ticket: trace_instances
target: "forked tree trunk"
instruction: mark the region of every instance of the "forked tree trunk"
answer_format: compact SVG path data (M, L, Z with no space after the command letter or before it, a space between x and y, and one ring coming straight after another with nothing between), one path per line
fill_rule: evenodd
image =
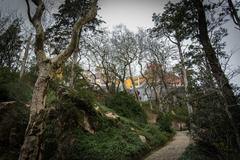
M206 55L205 55L208 61L211 68L211 70L215 79L217 83L221 94L225 103L225 110L226 114L228 117L233 129L236 138L236 142L238 146L239 151L240 149L240 133L239 135L240 129L239 125L240 123L239 115L240 111L240 107L237 102L237 98L235 96L231 86L221 67L219 60L216 55L217 55L210 41L208 34L207 26L207 22L205 13L202 0L196 0L195 6L197 10L198 16L198 26L200 34L199 33L199 38L200 42L202 45Z
M41 21L45 8L43 0L32 0L32 5L30 5L29 0L25 0L27 5L27 11L30 22L32 23L34 27L36 32L35 39L35 53L39 70L38 77L33 90L32 101L30 111L30 116L28 125L26 131L24 140L19 157L19 160L43 160L43 134L45 127L44 128L45 123L44 119L45 115L45 102L47 91L48 84L50 79L53 74L72 54L79 44L78 45L79 34L81 29L84 25L92 20L96 17L97 13L97 0L90 0L91 4L88 11L87 11L86 15L80 17L76 22L73 27L72 32L71 39L68 45L65 50L64 50L56 56L50 59L48 59L44 50L44 44L45 34L43 26ZM32 17L31 10L31 6L35 4L35 12Z
M42 153L43 149L43 136L44 128L45 104L45 99L50 78L51 71L50 64L41 64L39 68L39 75L35 84L33 91L32 100L31 104L29 121L25 134L25 140L23 145L22 146L19 158L19 160L41 160L43 157Z

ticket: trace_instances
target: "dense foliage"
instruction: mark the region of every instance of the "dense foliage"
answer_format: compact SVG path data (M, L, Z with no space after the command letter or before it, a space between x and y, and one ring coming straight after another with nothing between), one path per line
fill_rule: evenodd
M142 156L148 151L154 147L165 144L167 141L173 134L162 131L157 127L154 127L134 121L123 116L116 119L110 119L104 115L110 111L115 113L114 109L109 109L99 104L95 104L94 101L88 102L82 100L82 96L71 91L70 92L66 91L62 98L59 99L50 105L56 109L50 111L49 116L46 121L47 127L45 135L45 150L44 154L46 159L55 159L60 157L63 159L84 159L99 160L104 159L108 160L113 159L137 159ZM84 117L87 117L90 124L95 133L88 132L84 127ZM140 140L139 135L145 136L147 141L144 143ZM125 94L120 96L127 96L124 98L129 98L129 95L125 95ZM121 107L129 107L122 104ZM53 150L53 148L59 148Z
M116 94L111 97L108 97L106 100L106 107L107 105L110 109L111 108L116 111L116 113L120 115L121 116L123 116L138 122L145 123L146 121L146 116L143 110L139 104L134 97L134 96L129 94L125 92L121 92Z

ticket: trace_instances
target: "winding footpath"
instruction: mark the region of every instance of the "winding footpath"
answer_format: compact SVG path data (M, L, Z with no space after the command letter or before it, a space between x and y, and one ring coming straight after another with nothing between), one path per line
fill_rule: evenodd
M185 150L187 146L191 143L190 137L188 136L188 132L184 131L180 131L182 132L177 132L172 141L162 148L154 152L144 159L145 160L177 160L182 154Z

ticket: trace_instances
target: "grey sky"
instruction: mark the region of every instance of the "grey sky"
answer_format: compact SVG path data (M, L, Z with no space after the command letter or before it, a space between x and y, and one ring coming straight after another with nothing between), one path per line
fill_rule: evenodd
M106 26L112 29L112 27L121 23L126 25L129 29L136 32L138 27L148 28L153 26L152 19L152 15L154 12L158 13L162 12L163 5L169 0L99 0L99 5L101 8L98 15L102 16L103 20L106 21ZM229 32L228 37L224 39L227 43L226 51L229 53L233 50L235 52L230 62L233 68L237 68L240 64L240 31L236 30L233 25L231 19L226 26ZM0 7L1 11L6 11L10 12L10 11L14 10L26 17L26 9L25 0L0 0ZM231 81L240 85L240 75Z
M162 7L163 7L167 0L100 0L99 7L100 5L101 9L99 13L108 24L106 25L110 27L110 28L113 26L121 23L127 25L127 27L131 30L136 31L138 26L139 27L148 28L152 26L153 26L152 19L152 14L155 12L159 13L158 12L162 11Z

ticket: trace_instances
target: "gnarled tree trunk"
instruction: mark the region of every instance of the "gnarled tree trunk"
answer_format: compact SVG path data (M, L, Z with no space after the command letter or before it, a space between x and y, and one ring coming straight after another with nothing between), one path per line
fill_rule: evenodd
M22 146L19 158L19 160L23 160L27 159L34 160L38 160L42 159L43 143L43 136L44 128L45 103L45 99L47 91L48 84L50 79L51 69L51 68L50 64L42 64L39 68L39 75L35 84L33 91L31 106L30 111L30 118L28 126L26 130L24 143Z
M43 148L43 134L45 127L44 121L45 109L45 102L47 91L48 84L53 74L72 54L78 45L79 39L79 34L82 27L91 20L96 17L97 11L97 0L90 0L91 4L89 7L89 9L84 16L80 17L74 25L72 31L71 39L66 49L51 59L47 57L44 51L44 42L45 34L43 26L41 21L43 13L45 9L43 0L32 0L33 4L37 6L34 14L32 17L30 7L29 0L26 0L27 7L28 11L28 16L30 21L33 25L36 31L35 42L35 53L37 61L37 65L39 70L38 77L33 90L32 101L30 111L30 117L27 129L25 135L24 142L21 149L19 160L43 160L43 153L42 155Z

